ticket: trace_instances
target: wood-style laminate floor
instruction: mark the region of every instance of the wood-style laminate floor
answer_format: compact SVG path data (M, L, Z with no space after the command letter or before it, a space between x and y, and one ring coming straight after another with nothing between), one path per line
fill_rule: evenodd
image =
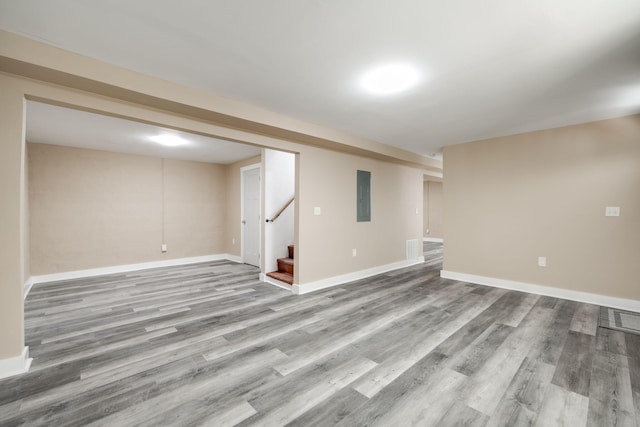
M640 402L640 337L597 327L598 306L440 279L441 246L426 243L427 263L302 296L259 282L256 268L224 261L36 285L26 300L26 338L34 361L30 373L0 381L0 425L57 426L77 425L116 426L249 426L374 426L522 426L591 426L638 425Z

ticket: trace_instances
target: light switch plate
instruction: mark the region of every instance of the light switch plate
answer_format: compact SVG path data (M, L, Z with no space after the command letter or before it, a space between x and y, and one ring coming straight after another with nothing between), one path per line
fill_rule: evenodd
M605 216L610 217L615 217L620 216L620 207L611 207L607 206L605 209Z

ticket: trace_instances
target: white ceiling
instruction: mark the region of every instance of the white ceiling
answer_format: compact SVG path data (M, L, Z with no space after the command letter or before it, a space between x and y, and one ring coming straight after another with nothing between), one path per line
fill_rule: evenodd
M640 112L640 0L359 0L199 1L161 2L150 0L0 0L0 28L127 68L270 109L274 111L426 155L449 144L624 115ZM357 81L368 68L389 61L410 62L421 70L421 83L414 89L395 96L381 97L364 93Z
M91 149L141 155L224 164L228 164L261 154L260 148L188 133L176 131L132 121L30 101L27 101L26 140L30 142L87 148ZM186 140L187 144L177 147L168 147L157 144L148 138L163 133L174 134Z

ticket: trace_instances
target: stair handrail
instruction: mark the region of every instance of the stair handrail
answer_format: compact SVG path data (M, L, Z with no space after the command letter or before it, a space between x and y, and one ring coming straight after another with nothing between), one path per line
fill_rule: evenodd
M292 197L279 211L272 219L266 219L266 223L273 222L288 208L295 199L295 197Z

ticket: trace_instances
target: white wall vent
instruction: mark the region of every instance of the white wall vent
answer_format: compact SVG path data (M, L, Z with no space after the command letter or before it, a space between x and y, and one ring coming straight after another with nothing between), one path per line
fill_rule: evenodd
M414 239L410 240L406 240L406 259L409 260L413 260L418 258L418 239Z

